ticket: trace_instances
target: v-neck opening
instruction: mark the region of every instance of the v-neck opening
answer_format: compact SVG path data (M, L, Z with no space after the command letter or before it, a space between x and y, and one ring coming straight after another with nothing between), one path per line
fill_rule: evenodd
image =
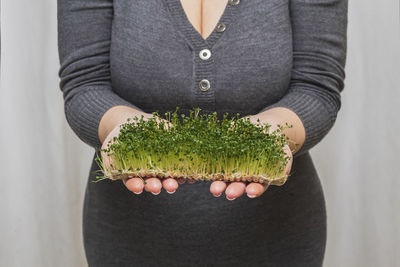
M213 33L215 30L215 28L218 24L224 15L227 11L227 9L229 5L229 1L227 1L223 11L218 20L216 25L214 25L213 31L205 38L200 34L190 21L187 15L187 14L184 9L180 0L178 0L180 12L184 14L185 20L187 24L191 24L190 25L193 29L204 41L205 42L207 42L209 38Z
M222 37L225 31L219 33L216 29L217 25L221 23L225 24L228 29L232 20L238 8L238 5L232 5L227 2L223 12L220 17L213 29L206 39L199 33L190 21L184 9L180 0L164 0L167 4L174 23L185 38L191 45L197 48L206 47L210 48L216 43L218 39Z

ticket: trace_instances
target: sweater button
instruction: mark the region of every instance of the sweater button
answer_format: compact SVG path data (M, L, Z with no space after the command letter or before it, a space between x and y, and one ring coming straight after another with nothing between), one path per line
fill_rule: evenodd
M234 6L238 5L240 2L240 0L229 0L228 3L229 5Z
M210 87L210 82L206 79L204 79L200 81L199 84L200 90L205 91L207 91Z
M217 32L221 32L225 31L226 27L226 24L222 23L220 23L216 26L216 30Z
M208 49L204 49L199 52L199 56L202 60L206 60L210 58L211 55L211 51Z

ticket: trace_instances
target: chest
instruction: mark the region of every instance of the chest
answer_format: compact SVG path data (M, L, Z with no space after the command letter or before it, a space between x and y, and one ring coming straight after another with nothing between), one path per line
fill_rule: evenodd
M217 0L219 1L211 0L199 0L195 1L191 0L180 0L182 6L188 20L205 40L212 32L223 14L229 0Z
M262 108L279 100L287 92L290 81L292 62L292 36L288 4L288 0L222 0L213 12L204 12L208 8L199 6L191 7L183 0L138 0L134 1L114 0L114 8L110 56L111 77L115 92L147 112L173 110L179 105L183 110L198 107L206 111L217 111L221 114L226 112L246 115L255 113Z

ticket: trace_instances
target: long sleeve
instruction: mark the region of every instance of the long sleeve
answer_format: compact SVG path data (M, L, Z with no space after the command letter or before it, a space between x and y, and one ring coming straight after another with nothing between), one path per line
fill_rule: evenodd
M287 93L277 102L264 108L260 112L276 107L282 107L290 109L298 115L304 126L306 134L305 142L301 148L294 156L296 157L306 152L320 142L333 126L341 105L341 93L344 87L346 54L347 46L347 14L348 0L289 0L293 39L293 65L290 84Z
M113 0L58 0L57 8L58 28L58 45L60 65L59 73L60 81L60 87L63 93L65 115L68 123L77 136L84 142L95 149L101 148L101 143L98 136L98 129L100 121L105 112L114 106L123 105L144 111L118 95L113 90L110 77L109 52L111 39L111 28L113 16Z

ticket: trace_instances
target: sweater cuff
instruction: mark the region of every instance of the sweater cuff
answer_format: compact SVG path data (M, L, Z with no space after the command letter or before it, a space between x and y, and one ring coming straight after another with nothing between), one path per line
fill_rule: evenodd
M98 129L100 121L105 112L115 106L121 105L128 106L143 112L144 111L128 101L122 98L113 91L108 86L102 87L97 86L93 87L89 86L65 102L64 109L67 121L72 129L81 140L98 151L102 145L98 136Z
M305 140L303 146L292 156L295 158L309 151L313 147L320 142L325 135L330 131L336 119L337 111L335 107L326 103L321 98L301 91L307 91L296 88L296 91L292 91L287 94L277 102L262 109L259 113L277 107L283 107L292 110L301 120L305 129Z

